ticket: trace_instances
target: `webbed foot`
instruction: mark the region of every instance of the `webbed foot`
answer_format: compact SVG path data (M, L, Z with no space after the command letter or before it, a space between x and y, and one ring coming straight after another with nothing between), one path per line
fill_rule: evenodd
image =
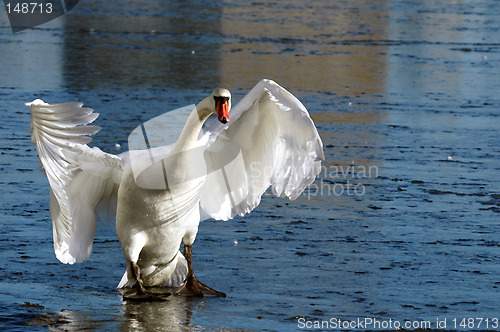
M214 295L220 297L226 297L226 294L218 291L206 285L198 280L194 274L192 266L192 249L191 245L184 245L184 249L183 253L185 257L188 264L188 274L185 280L183 285L175 292L175 295L179 295L183 294L193 296L197 296L201 297L204 295Z
M129 301L164 301L172 294L167 292L162 293L158 293L150 291L145 288L141 279L141 274L139 266L135 262L131 262L131 268L132 274L136 282L134 289L129 293L123 295L123 299Z
M150 292L148 291L144 292L138 289L136 289L127 294L123 295L123 300L128 301L148 302L157 301L167 301L169 296L172 294L170 293L158 293Z
M205 295L214 295L220 297L226 297L226 294L218 291L206 285L198 280L194 274L190 274L186 279L184 283L175 293L175 295L179 295L183 294L193 296L197 296L201 297Z

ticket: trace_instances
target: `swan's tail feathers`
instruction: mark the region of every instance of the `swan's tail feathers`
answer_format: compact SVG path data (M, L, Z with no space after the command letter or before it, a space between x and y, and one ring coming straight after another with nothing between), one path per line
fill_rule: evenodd
M32 135L31 140L36 147L40 162L50 184L50 212L53 223L54 245L56 256L61 262L72 264L76 262L82 262L90 256L97 222L96 209L98 205L101 215L112 218L116 207L116 193L122 171L122 165L119 157L103 152L97 148L91 148L85 145L91 141L90 135L96 134L100 127L90 125L98 116L92 109L83 107L82 103L48 104L38 99L25 105L30 106Z
M188 273L188 266L187 261L180 251L177 255L177 260L175 263L175 268L173 272L169 278L165 281L163 285L167 287L177 288L181 286L184 282Z
M188 273L188 266L185 258L180 251L179 251L173 259L166 264L161 264L150 267L146 267L141 270L142 279L144 286L156 286L174 288L178 288L183 284ZM132 286L136 283L131 274L126 270L120 282L117 287L119 289Z
M119 289L127 287L132 285L134 283L130 282L129 283L128 275L128 271L126 270L122 277L120 282L117 287Z

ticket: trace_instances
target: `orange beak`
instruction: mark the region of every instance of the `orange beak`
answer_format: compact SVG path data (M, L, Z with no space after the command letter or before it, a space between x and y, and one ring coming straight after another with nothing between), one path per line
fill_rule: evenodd
M225 124L230 121L229 114L229 101L227 100L225 101L216 101L216 111L217 113L218 119L221 123Z

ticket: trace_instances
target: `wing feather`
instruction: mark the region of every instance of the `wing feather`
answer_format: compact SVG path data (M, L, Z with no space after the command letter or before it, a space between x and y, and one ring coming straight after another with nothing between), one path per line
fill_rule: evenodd
M93 122L98 116L92 109L82 107L83 103L69 103L50 105L38 99L28 104L32 118L31 127L32 132L31 141L36 146L40 161L50 184L50 212L53 223L54 249L57 257L61 262L71 264L85 260L90 256L97 223L96 210L106 218L114 218L116 207L116 195L118 184L115 180L121 176L121 161L119 157L103 152L97 148L91 148L85 145L93 140L89 137L99 131L100 127L87 124Z
M207 139L207 147L205 154L208 171L207 180L201 192L201 205L205 213L214 218L226 220L238 215L243 215L254 209L260 202L261 197L270 185L275 196L296 199L315 178L320 171L320 163L324 158L322 142L307 110L298 99L276 83L270 80L261 80L230 112L231 120L228 124L222 125L213 120L208 121L203 139Z

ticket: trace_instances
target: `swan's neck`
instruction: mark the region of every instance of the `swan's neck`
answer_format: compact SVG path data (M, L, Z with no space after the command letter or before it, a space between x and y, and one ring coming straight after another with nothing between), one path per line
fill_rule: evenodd
M200 102L191 113L188 118L180 135L178 140L173 149L172 152L176 153L188 150L195 146L199 136L199 134L203 125L208 118L214 111L214 99L210 96Z

